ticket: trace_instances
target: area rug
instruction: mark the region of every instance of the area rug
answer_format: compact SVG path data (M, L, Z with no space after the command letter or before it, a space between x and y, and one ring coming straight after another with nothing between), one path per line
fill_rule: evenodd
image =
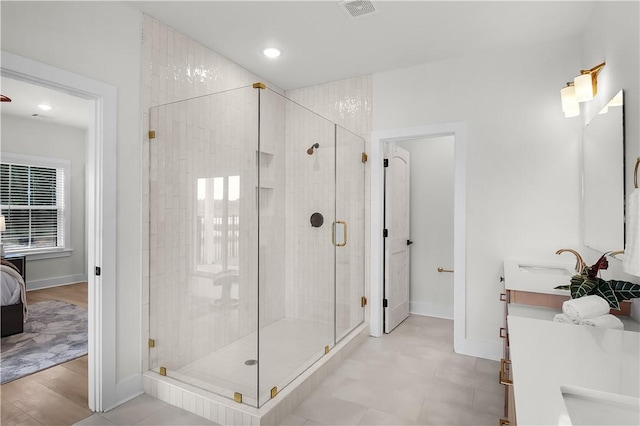
M82 307L55 300L51 300L28 305L28 318L25 324L23 333L5 337L0 339L0 385L33 373L82 356L87 354L88 318L87 309Z

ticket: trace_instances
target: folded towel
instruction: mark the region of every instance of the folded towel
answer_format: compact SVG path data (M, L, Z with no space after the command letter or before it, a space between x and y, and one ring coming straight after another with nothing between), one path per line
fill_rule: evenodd
M596 295L591 295L565 301L562 307L563 313L567 315L573 322L579 322L585 319L593 318L602 315L608 314L610 310L609 303L601 297Z
M587 319L580 321L580 325L604 328L616 329L623 330L624 326L622 322L619 318L611 314L607 314L596 317Z
M554 317L553 321L556 322L573 324L577 324L577 322L570 319L568 315L564 314L556 314Z
M635 189L629 196L627 202L627 213L625 225L626 227L626 244L623 262L623 270L627 273L633 275L640 276L640 189Z

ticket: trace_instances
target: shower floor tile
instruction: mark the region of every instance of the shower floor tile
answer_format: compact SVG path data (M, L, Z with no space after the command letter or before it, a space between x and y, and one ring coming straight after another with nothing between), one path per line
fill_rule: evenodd
M257 333L250 334L224 347L173 372L168 372L169 376L179 380L233 399L234 392L242 393L244 403L255 405L257 384L259 378L261 402L270 399L270 392L273 387L282 389L304 371L316 360L324 355L324 349L333 339L333 328L329 325L291 319L282 319L260 330L259 355L258 349Z

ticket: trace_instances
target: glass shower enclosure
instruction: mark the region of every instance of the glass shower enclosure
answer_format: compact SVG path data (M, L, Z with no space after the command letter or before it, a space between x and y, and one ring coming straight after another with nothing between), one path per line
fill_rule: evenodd
M149 333L153 343L149 350L149 364L152 371L255 407L260 407L331 350L333 346L365 320L361 299L364 295L364 139L260 84L249 86L154 107L150 111L150 128L156 135L150 141L150 242Z

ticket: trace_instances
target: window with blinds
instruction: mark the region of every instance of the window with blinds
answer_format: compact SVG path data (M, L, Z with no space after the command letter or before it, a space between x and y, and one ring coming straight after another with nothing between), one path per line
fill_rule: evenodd
M2 214L5 218L6 230L1 237L6 252L42 251L48 249L57 249L65 247L65 180L66 169L62 167L48 167L36 165L16 164L4 161L0 162L0 201Z

